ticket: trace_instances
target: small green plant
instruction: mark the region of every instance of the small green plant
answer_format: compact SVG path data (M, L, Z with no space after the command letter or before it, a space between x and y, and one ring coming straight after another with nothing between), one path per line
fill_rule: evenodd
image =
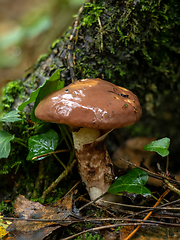
M122 195L125 192L131 193L140 194L145 197L150 196L151 194L150 190L148 189L144 186L146 183L148 179L148 173L138 168L134 168L126 174L122 176L121 176L112 184L108 190L108 192L114 194L118 195ZM166 172L168 172L169 158L169 150L168 150L170 143L170 139L168 138L163 138L158 140L157 140L150 143L146 145L143 149L149 151L155 151L160 155L163 157L167 156L167 159Z
M54 127L49 123L45 123L36 118L34 114L34 111L39 102L48 94L53 91L58 90L64 87L64 80L60 80L60 75L61 69L59 69L49 79L45 81L43 85L30 94L30 98L19 106L18 110L11 111L5 115L0 119L0 122L3 127L0 131L0 174L7 174L11 169L15 167L15 174L21 165L26 172L28 179L28 166L36 161L41 160L50 155L53 155L59 162L62 165L63 169L67 169L67 167L72 162L74 154L72 139L66 126L62 125L53 129L50 127ZM63 145L63 149L57 152L69 151L69 160L67 166L60 160L55 151L57 147L60 147L61 143L67 145L67 149L64 149L65 145ZM34 101L34 106L31 113L31 121L29 122L23 112L24 107ZM4 160L8 157L8 161ZM26 160L30 161L28 164Z
M13 212L13 206L8 206L8 203L2 201L0 205L0 213L3 214L7 212L10 212L8 213Z
M144 186L146 183L148 179L148 173L140 169L136 168L134 168L126 174L122 176L121 176L112 184L108 190L108 193L116 194L117 195L121 195L125 192L131 193L140 194L145 197L150 196L151 194L150 190L148 189Z
M90 233L86 233L83 235L81 235L74 239L79 240L83 240L81 239L90 240L104 240L104 238L97 234L93 235Z
M96 5L92 3L86 3L85 6L87 10L87 16L86 14L83 18L83 22L82 25L85 26L89 27L90 26L94 23L97 22L100 15L104 8L105 7L103 7L100 5L96 4Z
M149 151L154 151L156 152L163 157L167 157L166 166L166 173L168 173L169 161L169 150L168 150L170 143L170 139L166 137L155 141L153 141L145 146L144 147L143 149Z
M25 147L30 149L28 156L28 160L29 160L38 155L45 154L47 153L55 150L57 146L58 140L58 134L54 131L52 130L48 131L43 135L32 136L25 143L22 139L18 138L13 134L13 135L8 132L1 130L0 131L0 158L7 158L9 155L11 150L11 146L10 142L17 142ZM11 111L4 116L3 117L0 121L6 123L13 123L17 122L22 121L22 119L19 113L23 110L25 106L32 102L35 102L31 115L31 117L32 121L37 122L41 122L35 117L34 112L35 108L38 104L42 98L44 98L47 94L56 90L58 90L64 87L64 81L60 81L60 70L58 70L51 76L52 77L48 80L40 87L35 91L31 93L30 99L29 99L20 105L18 110L15 110ZM53 138L48 137L49 134L54 136L53 137ZM38 148L37 146L38 142L39 142Z
M155 141L153 141L145 146L144 147L143 149L147 151L154 151L156 152L163 157L165 157L169 155L169 150L168 150L170 143L170 139L166 137Z

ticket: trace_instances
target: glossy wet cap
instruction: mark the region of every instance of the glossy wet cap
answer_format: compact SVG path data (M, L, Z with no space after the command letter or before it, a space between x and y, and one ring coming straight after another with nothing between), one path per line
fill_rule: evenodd
M99 79L84 79L76 81L72 83L66 87L62 89L52 93L47 96L40 102L35 110L35 114L38 119L45 121L57 123L61 123L74 126L81 127L85 127L103 129L107 129L120 128L132 125L141 118L142 110L139 101L136 95L130 91L124 88L115 85L111 83L98 78Z

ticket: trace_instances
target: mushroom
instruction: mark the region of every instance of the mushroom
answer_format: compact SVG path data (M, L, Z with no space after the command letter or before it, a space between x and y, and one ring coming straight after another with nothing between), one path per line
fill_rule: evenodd
M108 133L114 129L126 127L135 123L141 116L142 112L138 97L130 91L122 87L117 86L111 83L98 78L96 79L84 79L76 81L67 86L62 89L52 93L45 97L38 105L35 110L35 116L41 120L60 124L66 124L70 126L72 133L76 155L78 162L78 168L82 181L84 183L92 201L97 198L107 191L111 184L114 175L113 170L113 165L107 150L104 144L104 140Z

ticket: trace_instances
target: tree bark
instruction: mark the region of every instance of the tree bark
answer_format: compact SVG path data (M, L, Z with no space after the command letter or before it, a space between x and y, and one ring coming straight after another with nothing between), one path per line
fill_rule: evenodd
M85 4L80 10L71 29L68 29L66 33L51 46L49 54L45 57L41 58L31 69L27 75L21 79L19 85L24 89L25 93L24 99L34 90L53 74L54 70L61 69L61 78L65 79L65 85L70 84L73 79L94 78L98 77L129 89L135 93L138 97L142 106L143 112L143 116L139 122L134 127L124 131L133 135L151 135L159 138L166 136L172 139L171 148L175 148L178 140L180 140L180 132L178 131L180 110L179 106L180 98L180 67L179 63L180 47L180 4L179 0L158 1L156 0L127 0L123 1L107 0L97 0ZM10 106L14 108L21 102L16 99ZM4 110L7 103L5 99L4 104Z

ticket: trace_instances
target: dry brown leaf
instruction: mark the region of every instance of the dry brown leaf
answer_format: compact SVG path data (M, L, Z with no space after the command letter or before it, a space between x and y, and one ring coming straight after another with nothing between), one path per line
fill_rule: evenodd
M71 194L61 199L54 203L53 204L52 206L55 207L59 207L63 212L63 210L67 210L71 212L72 212L72 200L73 194Z
M62 221L66 219L71 220L72 200L72 195L66 197L58 201L51 206L45 206L37 202L34 202L27 199L22 195L19 195L14 205L15 217L20 218L25 220L14 220L12 224L8 228L10 235L14 236L18 240L22 240L20 239L27 240L32 239L41 240L49 235L55 230L61 227L61 225L66 226L70 223L66 222L62 224L62 222L55 221L53 222L52 220L57 220ZM50 222L44 221L42 220L51 220ZM29 221L32 219L38 221Z
M124 226L120 231L120 239L123 240L129 235L134 228L134 226Z

